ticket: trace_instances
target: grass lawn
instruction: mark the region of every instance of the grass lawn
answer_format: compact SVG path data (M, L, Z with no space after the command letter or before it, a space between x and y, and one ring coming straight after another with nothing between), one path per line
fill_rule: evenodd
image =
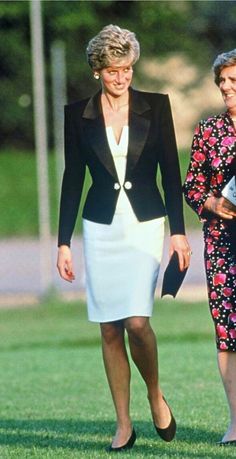
M0 213L1 217L0 222L0 237L19 236L34 236L38 234L38 213L37 190L36 161L34 154L20 152L8 152L4 151L0 153ZM52 232L56 234L58 223L58 196L56 174L55 157L51 154L49 157L49 190L50 194L51 226ZM192 228L201 228L197 217L189 207L185 204L184 209L187 227ZM180 160L182 180L184 180L189 160L189 152L182 152L180 155ZM85 196L90 185L90 179L87 173L86 181L82 198L82 204ZM77 227L77 231L81 232L81 219L78 219ZM81 206L80 212L81 214L82 205Z
M0 310L1 383L0 400L0 459L51 458L101 458L114 457L103 450L111 440L115 428L113 408L103 369L98 326L87 322L86 311L84 303L73 303L63 304L54 298L34 308L11 310ZM161 382L164 393L172 408L178 423L177 438L168 445L156 436L151 420L144 385L135 367L132 364L132 396L131 411L138 438L133 450L121 457L148 458L172 458L186 459L235 457L235 448L220 448L216 444L226 428L228 414L224 395L216 366L215 351L212 326L206 305L201 303L181 304L177 301L162 300L155 307L152 323L158 337Z

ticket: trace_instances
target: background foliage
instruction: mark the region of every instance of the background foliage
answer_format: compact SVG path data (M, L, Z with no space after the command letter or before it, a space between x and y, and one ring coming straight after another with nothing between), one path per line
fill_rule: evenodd
M236 2L232 1L88 1L72 1L42 1L47 79L48 119L50 143L52 146L51 113L50 48L54 40L63 40L66 46L67 74L67 92L69 101L85 97L97 88L95 82L88 77L89 71L85 58L85 48L89 39L108 23L115 23L135 31L141 44L142 57L149 58L182 52L202 69L208 69L215 55L235 46L235 33ZM2 109L0 120L0 147L8 147L23 148L32 151L34 145L33 126L30 36L29 11L29 1L0 1L0 101ZM138 84L142 78L142 58L136 69L136 80Z

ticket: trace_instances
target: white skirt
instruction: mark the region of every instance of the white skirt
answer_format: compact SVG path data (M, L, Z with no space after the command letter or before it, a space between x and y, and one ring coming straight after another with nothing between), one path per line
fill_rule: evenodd
M164 217L140 223L133 214L115 214L112 223L109 225L96 223L83 219L83 235L85 262L88 319L93 322L111 322L134 316L150 317L152 313L154 296L162 255L164 235Z

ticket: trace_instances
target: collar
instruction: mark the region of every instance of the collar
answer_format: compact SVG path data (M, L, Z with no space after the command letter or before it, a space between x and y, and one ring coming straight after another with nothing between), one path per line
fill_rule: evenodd
M135 90L131 87L129 89L129 110L140 115L147 111L149 111L151 108L149 104L145 98L143 93L139 91ZM89 99L85 107L83 114L83 118L91 119L95 119L102 115L101 99L101 95L102 91L100 89L96 94Z

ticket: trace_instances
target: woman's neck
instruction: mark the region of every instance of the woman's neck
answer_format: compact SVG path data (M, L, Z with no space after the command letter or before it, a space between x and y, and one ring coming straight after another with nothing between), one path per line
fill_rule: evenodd
M114 112L117 112L124 107L127 107L129 98L129 95L128 90L127 92L118 97L114 97L110 94L106 92L103 92L102 95L102 104L108 109Z
M228 110L228 112L230 116L233 121L236 121L236 109L230 109L232 110Z

